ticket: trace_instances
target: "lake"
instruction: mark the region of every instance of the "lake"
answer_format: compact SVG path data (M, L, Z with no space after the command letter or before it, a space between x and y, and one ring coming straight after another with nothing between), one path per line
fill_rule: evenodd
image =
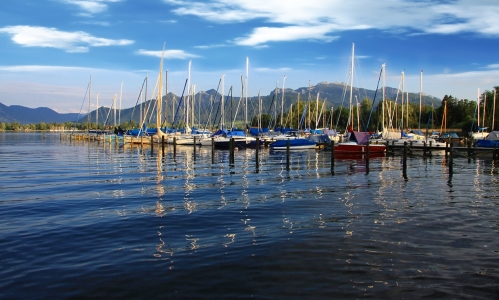
M255 150L236 150L234 164L229 163L229 151L214 150L213 164L211 148L177 146L175 156L171 145L166 146L164 156L160 148L136 147L61 139L60 133L0 133L0 299L132 298L157 299L169 298L256 299L389 299L433 298L452 299L499 299L499 205L498 162L488 158L454 158L453 174L449 174L448 159L443 156L430 158L412 157L407 160L407 178L403 177L401 156L371 158L368 174L363 159L337 159L331 173L330 152L310 150L290 152L290 170L286 169L286 151L260 150L258 170L255 159Z

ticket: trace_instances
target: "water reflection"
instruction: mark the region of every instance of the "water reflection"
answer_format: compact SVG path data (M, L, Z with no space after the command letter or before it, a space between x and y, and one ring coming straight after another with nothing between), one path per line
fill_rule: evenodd
M132 273L139 273L144 269L132 269L137 265L155 273L156 277L177 283L203 270L203 275L213 276L220 266L232 266L231 275L219 278L222 283L231 282L234 274L258 284L285 278L292 290L294 284L306 285L320 291L319 286L335 286L349 291L352 298L363 297L370 290L395 290L398 284L406 289L432 288L440 282L453 283L471 276L482 282L474 287L485 288L496 279L498 266L494 262L498 245L495 239L497 224L497 169L494 162L478 159L474 165L455 159L456 166L451 187L447 182L448 168L444 158L408 159L408 181L403 180L400 158L383 158L370 160L371 173L365 175L365 160L337 159L335 176L330 175L330 152L292 153L289 172L283 154L260 153L261 172L253 172L255 150L238 151L233 167L228 165L228 152L217 151L215 163L211 164L211 152L197 149L195 161L192 148L178 147L175 160L170 146L164 154L154 150L154 156L144 148L127 149L79 146L62 143L60 153L51 160L34 152L26 156L30 163L47 161L42 175L21 164L16 169L18 179L3 173L5 198L0 201L7 223L10 241L19 236L28 236L36 247L40 258L32 268L43 270L60 268L44 263L65 256L69 265L83 259L100 271L115 267L110 273L124 276L122 270L130 268ZM48 249L38 235L56 244L62 240L52 236L53 232L85 238L89 246L78 253L63 249ZM20 243L8 242L11 256L28 254ZM11 192L10 182L16 184L22 176L22 190L28 201ZM8 265L24 276L32 276L26 264ZM67 169L62 183L51 174L63 164ZM95 259L115 250L122 249L119 256L106 255L106 261ZM175 266L182 270L184 276L178 277L167 269ZM125 281L144 284L145 280L132 276ZM255 282L255 273L242 270L266 270ZM50 179L50 189L35 182ZM323 281L326 272L339 281ZM5 157L12 157L11 151L0 149ZM296 278L303 271L310 280ZM93 268L82 275L97 273ZM335 293L335 287L322 295ZM9 275L7 268L2 274Z

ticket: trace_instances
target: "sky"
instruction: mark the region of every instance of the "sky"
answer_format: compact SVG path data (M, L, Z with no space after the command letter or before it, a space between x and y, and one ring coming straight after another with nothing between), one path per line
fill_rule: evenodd
M232 86L234 96L246 95L250 96L267 95L277 87L296 89L324 82L348 82L352 53L354 47L354 86L374 90L377 86L382 64L386 65L386 86L400 88L404 72L404 91L430 95L441 99L448 94L460 99L476 100L479 91L490 90L499 83L499 6L497 0L324 0L302 1L276 0L217 0L213 1L185 0L1 0L0 8L0 104L32 107L48 107L62 113L88 111L87 87L91 81L90 94L91 111L97 106L111 106L114 98L123 109L136 105L144 79L148 78L148 96L154 93L163 55L163 78L169 91L181 96L187 79L195 92L216 89L223 76L225 95Z

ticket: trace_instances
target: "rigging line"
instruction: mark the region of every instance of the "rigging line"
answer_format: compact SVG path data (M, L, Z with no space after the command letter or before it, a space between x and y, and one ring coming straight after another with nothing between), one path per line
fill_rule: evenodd
M270 116L269 121L268 127L269 129L273 127L274 126L270 126L273 125L273 121L274 119L270 112L272 108L272 104L273 105L276 94L274 91L274 93L268 110L268 115Z
M186 79L184 86L184 87L181 97L179 101L179 105L178 103L177 108L175 115L174 116L174 122L172 124L172 128L174 128L174 124L176 124L176 122L180 106L181 106L185 91L187 85L188 79Z
M219 110L220 112L221 108L221 107L223 96L222 94L218 102L219 103L217 109L215 116L213 120L212 128L213 127L214 129L215 125L215 122L217 122ZM221 115L220 118L216 126L218 128L220 127L221 121ZM217 97L218 93L218 91L216 95ZM215 96L215 100L216 102L216 98Z
M108 111L108 113L105 121L103 125L104 127L104 129L107 124L108 120L110 116L111 111L114 107L114 98L113 96L113 100L111 105Z
M367 123L367 124L364 131L368 132L368 129L370 121L374 106L377 93L377 92L379 88L379 84L381 79L382 71L384 69L381 69L379 76L378 82L374 96L372 105L371 109Z
M235 113L232 123L234 124L235 120L237 117L237 116L241 102L242 102L244 93L244 87L243 78L241 74L241 82L242 86L241 93L241 98L239 100ZM246 124L245 125L246 127Z
M210 94L210 110L207 120L206 119L205 129L207 128L211 119L211 115L213 110L213 106L212 97ZM216 92L216 96L218 93L218 89L220 85L221 81L221 79L219 79L219 81Z
M137 106L142 95L142 92L147 76L144 80L139 93L136 103L132 111L131 118L130 116L129 126L130 126L133 119L134 113Z
M83 100L79 113L77 119L75 123L75 126L73 128L73 134L76 127L76 123L78 123L80 118L81 113L83 105L84 105L87 95L88 91L90 87L90 81L87 86L87 87Z

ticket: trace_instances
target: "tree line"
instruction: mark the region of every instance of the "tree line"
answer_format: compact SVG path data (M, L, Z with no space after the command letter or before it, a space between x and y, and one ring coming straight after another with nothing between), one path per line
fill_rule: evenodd
M282 113L275 112L251 117L251 126L271 127L278 126L297 129L303 129L307 128L314 129L327 127L343 132L349 124L358 131L379 131L384 128L403 129L415 129L415 128L446 131L446 129L461 130L464 134L471 131L477 131L478 122L481 127L497 128L497 119L494 107L496 94L499 90L499 86L495 86L491 91L487 90L482 93L478 100L481 106L477 107L477 100L458 99L450 95L445 95L437 108L433 105L422 105L420 110L419 103L397 103L390 98L382 102L374 103L374 110L372 99L365 98L350 108L339 106L335 108L326 106L324 101L303 101L292 104L289 109ZM86 122L78 122L25 124L0 122L0 131L29 131L38 130L42 131L104 129L114 129L109 126ZM135 128L139 125L135 121L131 120L118 125L125 129ZM480 123L477 119L478 109L480 110ZM153 128L156 124L151 124Z

